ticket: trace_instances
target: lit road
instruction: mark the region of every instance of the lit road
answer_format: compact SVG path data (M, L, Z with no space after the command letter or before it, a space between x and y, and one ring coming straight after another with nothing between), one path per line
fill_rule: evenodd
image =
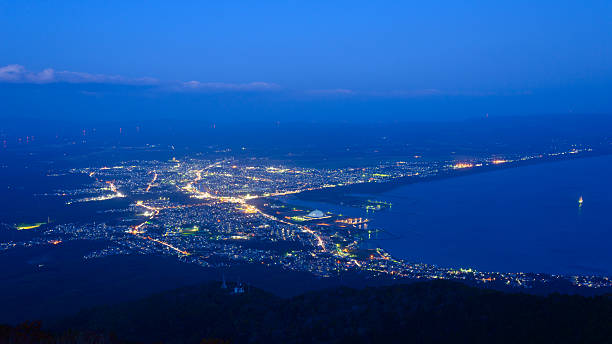
M145 192L149 192L156 180L157 180L158 176L156 172L154 170L153 173L154 174L153 178L149 183L145 191Z
M260 196L242 197L214 196L210 193L201 191L192 186L202 180L201 173L207 169L216 166L225 161L226 160L209 165L202 170L196 170L196 178L185 186L182 190L189 192L197 198L204 199L213 199L221 202L238 204L240 205L239 210L249 213L256 213L268 219L288 225L297 227L303 232L311 235L315 237L317 244L324 252L327 251L322 237L317 233L308 227L288 222L265 213L258 208L245 202L249 199L257 198ZM314 188L308 188L310 189L278 193L272 195L268 194L268 196L284 195L302 192L309 190L314 190Z
M167 247L181 254L186 255L190 255L190 253L184 250L182 250L166 242L153 238L149 236L140 235L145 232L142 229L148 221L158 215L163 208L158 208L146 205L142 201L138 201L135 205L145 208L149 212L149 216L147 220L136 226L131 230L127 232L137 237L146 240L152 241L158 243Z

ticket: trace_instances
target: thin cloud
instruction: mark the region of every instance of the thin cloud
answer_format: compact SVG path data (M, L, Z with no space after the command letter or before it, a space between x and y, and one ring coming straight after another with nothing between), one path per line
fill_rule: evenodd
M99 83L118 84L141 85L155 85L159 83L157 79L148 77L136 78L128 78L123 76L117 75L94 74L78 72L65 71L55 72L57 82L80 83Z
M60 83L83 84L101 84L153 86L157 90L169 92L260 92L278 90L282 88L277 84L268 82L235 83L217 82L205 82L194 80L185 82L181 81L161 81L151 77L133 78L118 75L96 74L63 70L59 71L49 68L38 72L29 70L20 64L10 64L0 68L0 83L45 84ZM421 98L443 96L465 96L476 97L496 95L509 95L492 92L478 92L452 91L429 88L406 90L374 91L359 91L343 88L332 89L296 90L298 94L323 97L351 97L356 96L382 98ZM523 95L530 95L529 91L517 93Z
M222 90L245 91L270 90L279 89L279 85L272 83L262 82L240 83L233 83L211 82L188 81L180 84L180 87L185 90Z
M16 64L12 64L0 68L0 81L5 82L28 83L44 83L53 82L55 78L55 73L53 69L46 69L41 72L37 73L31 72L27 70L23 66Z
M382 97L405 98L417 98L433 96L447 95L449 94L440 90L430 88L428 89L401 90L386 91L384 92L369 92L368 95L375 97Z
M320 95L351 95L355 94L355 91L348 89L343 89L339 88L341 89L328 89L312 90L306 91L307 94Z
M399 92L396 94L410 97L414 97L431 96L441 95L444 93L443 92L437 89L433 89L429 88L431 89L421 89L409 91Z
M152 85L160 86L161 89L180 92L183 91L259 91L272 90L280 88L277 84L265 82L237 83L209 82L192 81L184 82L161 82L154 78L145 77L143 78L130 78L119 75L96 74L68 71L56 71L50 68L44 70L40 72L34 72L27 70L24 66L16 64L0 67L0 82L9 83L28 83L39 84L62 83L84 84L88 83L107 84L138 85Z
M68 71L56 71L51 68L46 69L40 72L35 72L27 70L24 66L16 64L0 67L0 82L25 83L43 84L54 83L98 83L121 84L144 85L153 85L159 82L153 78L129 78L117 75L94 74Z

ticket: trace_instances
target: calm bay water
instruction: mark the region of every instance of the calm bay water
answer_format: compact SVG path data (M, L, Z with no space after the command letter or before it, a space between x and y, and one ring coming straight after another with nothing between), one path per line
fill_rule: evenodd
M399 238L379 240L374 244L408 261L436 264L440 266L471 267L486 271L515 271L612 276L612 155L540 164L408 185L370 197L393 202L393 209L368 215L372 220L370 228L383 228ZM357 215L352 211L319 203L323 210L342 211ZM582 195L584 202L581 208L577 202Z

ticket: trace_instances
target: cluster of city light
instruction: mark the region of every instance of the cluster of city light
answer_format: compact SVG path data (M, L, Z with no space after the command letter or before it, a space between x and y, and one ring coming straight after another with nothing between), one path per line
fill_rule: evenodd
M454 170L455 169L460 169L471 168L475 165L471 163L461 162L459 163L457 163L452 166Z
M248 214L255 214L259 212L259 210L254 206L243 202L239 208L243 213Z
M73 203L89 202L98 201L103 201L112 199L117 198L123 198L127 196L119 191L114 183L110 181L106 181L107 187L102 190L112 191L112 194L108 194L92 197L88 197L71 201L65 203L69 205ZM92 176L94 174L89 174Z
M508 162L507 160L501 159L495 159L490 162L495 165L502 164Z
M204 169L195 171L196 177L193 181L188 182L182 189L197 198L211 198L222 202L238 204L238 210L248 214L258 214L272 220L290 225L295 225L289 222L286 222L273 216L264 213L256 207L247 203L245 197L221 196L215 196L207 192L203 192L192 186L202 180L202 172L207 169L217 166L223 162L218 162L210 165ZM325 251L325 245L321 236L311 229L305 226L296 226L302 231L315 237L318 245ZM272 196L285 195L293 193L303 192L305 190L293 190L293 191L273 193L266 196ZM289 171L287 170L272 168L268 168L267 171L274 173L283 173ZM257 198L257 196L251 196L248 198L252 199Z
M126 196L119 191L115 183L132 196L141 195L146 198L132 204L141 220L136 224L131 223L135 218L130 218L117 227L119 234L113 237L119 250L102 251L91 256L103 256L107 254L128 254L133 249L148 254L157 252L178 253L182 260L208 266L221 261L207 259L213 255L234 261L257 262L274 265L279 264L291 269L310 271L320 276L328 276L332 271L368 271L375 275L388 274L394 277L471 279L484 283L499 280L494 273L482 273L468 270L462 271L408 263L394 259L385 251L378 249L374 252L361 248L361 244L371 231L361 231L367 225L367 218L349 218L328 213L324 217L308 215L311 210L292 207L282 210L286 205L274 197L361 183L378 182L412 176L426 177L457 169L475 168L533 159L554 154L529 156L499 155L454 161L384 163L366 168L347 168L323 170L268 166L249 160L247 166L233 158L210 163L195 159L173 160L176 164L154 161L142 161L137 168L110 167L99 169L86 168L74 171L88 174L97 181L92 188L56 191L58 196L75 196L98 191L102 194L91 200L102 200ZM266 249L252 248L250 243L238 243L231 240L248 240L293 241L303 247L281 257ZM368 210L378 211L391 206L387 203L369 200L362 206ZM516 278L504 276L503 281L513 285L521 285L531 283L528 277L522 276ZM601 285L595 280L586 278L580 285ZM80 226L73 229L81 236L85 233ZM184 195L204 201L185 201ZM108 236L100 229L103 238ZM574 154L570 151L561 154Z
M353 225L357 225L362 224L369 222L369 219L365 218L345 218L347 219L342 219L336 220L336 222L341 223L349 224Z

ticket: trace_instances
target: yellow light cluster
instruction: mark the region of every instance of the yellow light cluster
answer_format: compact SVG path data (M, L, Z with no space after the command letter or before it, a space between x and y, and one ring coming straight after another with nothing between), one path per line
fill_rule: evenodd
M258 213L258 209L255 207L251 205L244 203L240 208L241 211L247 214L251 214Z
M457 163L452 167L455 169L461 169L474 167L472 163Z

